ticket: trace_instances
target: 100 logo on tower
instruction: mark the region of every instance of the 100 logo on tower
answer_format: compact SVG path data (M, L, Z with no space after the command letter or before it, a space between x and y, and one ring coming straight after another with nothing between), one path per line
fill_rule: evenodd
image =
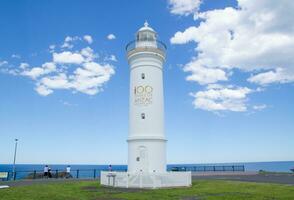
M140 106L146 106L150 104L152 104L152 99L153 87L148 85L139 85L134 87L134 104Z

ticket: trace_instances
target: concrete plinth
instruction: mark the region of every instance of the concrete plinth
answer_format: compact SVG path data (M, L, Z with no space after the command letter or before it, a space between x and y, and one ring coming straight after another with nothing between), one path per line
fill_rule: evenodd
M100 181L101 185L109 186L113 187L130 188L153 188L180 187L189 187L192 183L192 179L191 172L173 172L155 173L157 172L151 173L140 173L118 172L110 172L102 171L101 174Z

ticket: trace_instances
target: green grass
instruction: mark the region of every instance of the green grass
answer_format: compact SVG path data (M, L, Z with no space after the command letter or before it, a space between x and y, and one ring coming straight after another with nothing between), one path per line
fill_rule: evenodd
M130 189L130 190L114 188L107 188L100 186L98 182L92 181L69 182L63 183L53 183L37 185L23 186L9 188L0 190L0 199L3 200L78 200L103 200L112 199L149 200L181 199L186 200L237 200L241 199L250 200L294 200L294 186L274 184L251 183L230 181L214 180L193 181L193 186L189 188L165 189L146 190Z

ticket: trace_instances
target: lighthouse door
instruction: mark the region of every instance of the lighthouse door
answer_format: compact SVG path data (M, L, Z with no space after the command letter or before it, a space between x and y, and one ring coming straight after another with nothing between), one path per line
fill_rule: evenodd
M144 146L140 146L139 149L139 156L140 158L139 163L139 167L140 171L145 172L149 171L148 170L148 157L147 148Z

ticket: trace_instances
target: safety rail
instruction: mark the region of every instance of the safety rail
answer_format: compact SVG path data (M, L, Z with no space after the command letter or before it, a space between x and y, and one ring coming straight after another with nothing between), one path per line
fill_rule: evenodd
M11 171L5 173L8 173L8 176L4 179L1 180L6 181L10 180L29 179L48 179L53 178L51 179L64 178L73 178L80 179L78 178L87 179L95 179L100 177L100 173L103 169L78 169L70 170L70 173L67 173L66 170L62 169L52 169L45 177L45 174L43 170L28 170L11 172ZM125 171L127 170L123 170L117 169L117 171Z
M206 166L173 166L171 167L171 171L185 171L202 172L209 172L226 171L245 171L245 166L243 165L208 165Z
M126 45L126 51L129 52L136 49L137 48L143 48L148 49L148 48L152 49L156 49L155 48L160 50L164 52L165 52L167 48L165 44L162 42L158 40L154 41L149 41L151 42L155 42L155 45L143 45L139 47L137 44L138 44L138 41L135 40L134 40L130 42ZM146 40L144 41L139 41L140 42L147 42L150 40Z
M51 176L44 176L44 171L39 169L40 170L26 170L20 171L16 170L15 172L10 171L4 172L8 175L4 178L0 179L0 181L26 179L32 179L55 178L71 178L80 179L78 178L85 179L96 179L100 177L102 171L108 171L107 166L106 168L94 169L71 169L69 175L65 169L51 169ZM202 165L204 166L198 165L168 165L167 171L180 171L203 172L236 172L245 171L245 165ZM127 172L127 166L117 167L113 166L112 170L118 172Z

